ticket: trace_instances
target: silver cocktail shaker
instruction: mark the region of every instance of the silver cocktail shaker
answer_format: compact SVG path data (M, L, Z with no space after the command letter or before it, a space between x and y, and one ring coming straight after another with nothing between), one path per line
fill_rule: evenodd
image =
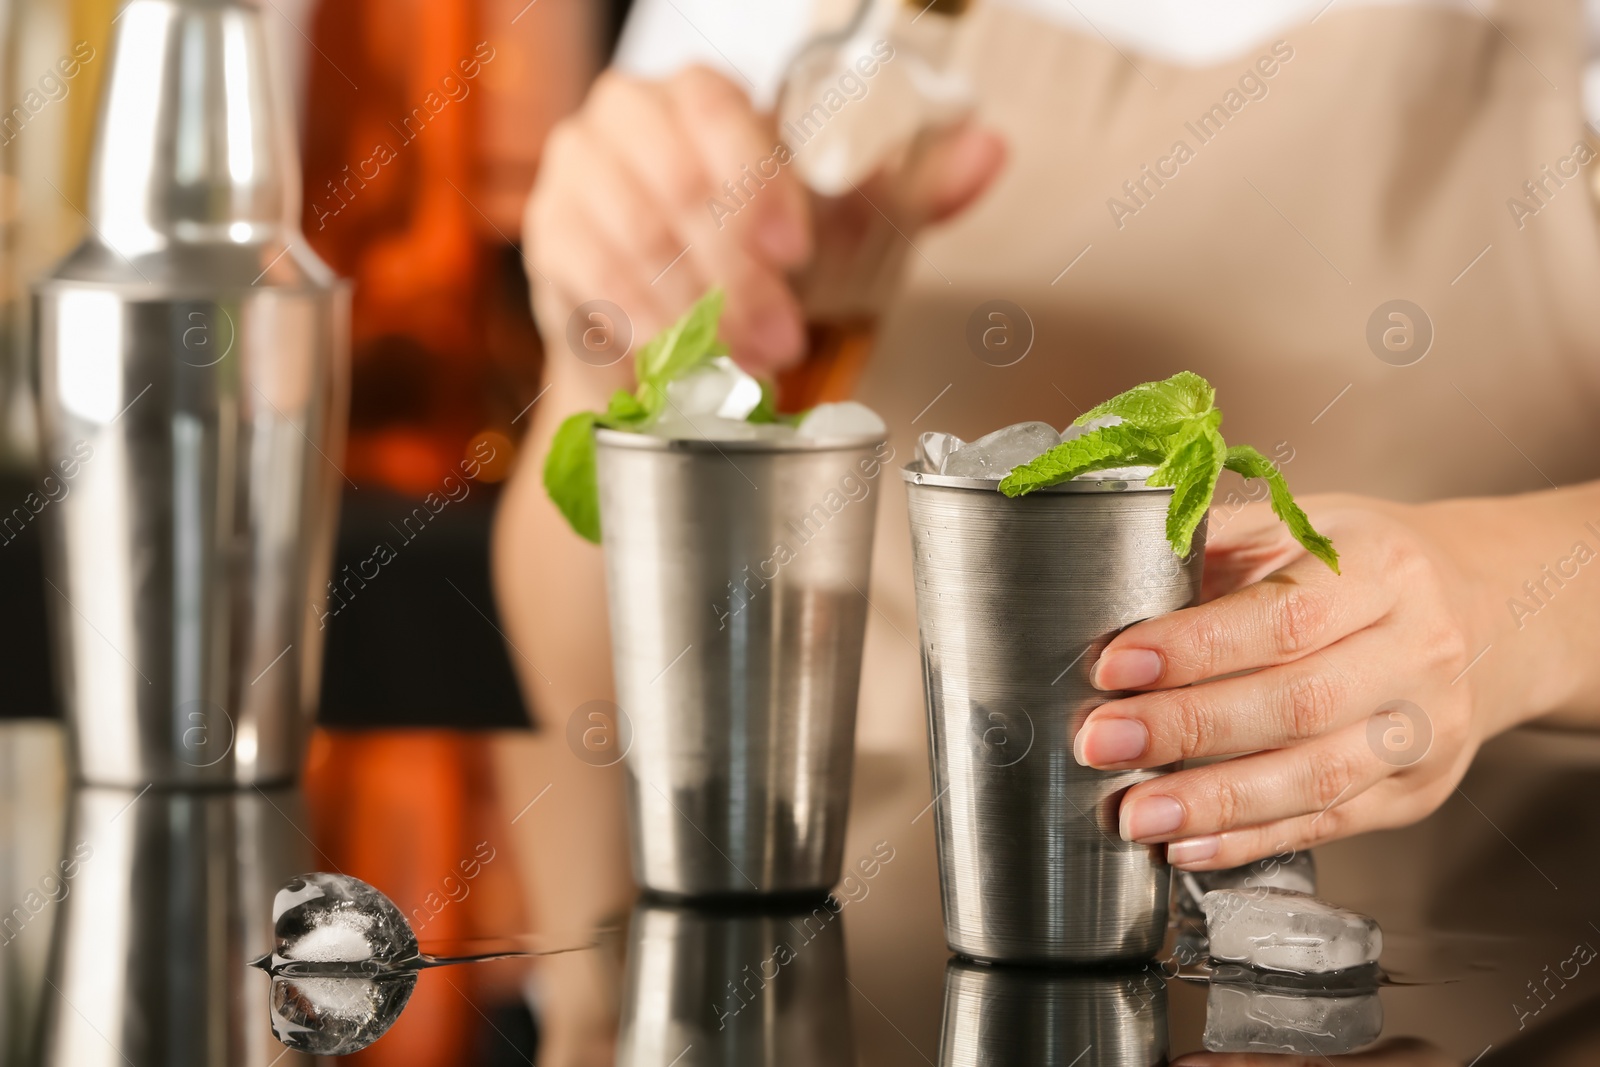
M1006 498L991 483L906 470L914 577L929 723L938 852L947 942L952 950L984 962L1079 963L1150 958L1165 934L1169 872L1158 848L1125 842L1118 835L1117 806L1121 794L1156 771L1102 772L1077 765L1071 741L1089 711L1112 696L1092 689L1087 672L1106 642L1125 625L1190 604L1199 591L1202 552L1180 562L1168 547L1164 527L1171 490L1107 479L1075 481L1019 499Z
M839 879L852 771L857 699L868 603L866 599L876 505L888 445L876 437L818 444L751 441L687 441L602 430L597 435L601 510L617 700L632 732L626 760L636 878L648 890L679 897L821 894Z
M261 12L255 0L130 0L116 21L86 206L90 235L35 290L43 461L58 488L35 509L45 526L55 652L80 780L105 785L239 785L291 780L296 774L319 683L321 631L313 605L329 574L346 404L348 291L306 245L298 227L298 168L288 108L270 71Z

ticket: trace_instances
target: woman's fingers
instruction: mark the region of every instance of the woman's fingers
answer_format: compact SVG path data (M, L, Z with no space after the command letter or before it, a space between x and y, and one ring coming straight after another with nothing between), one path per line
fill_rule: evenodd
M1316 558L1302 552L1295 560L1261 580L1207 603L1141 622L1125 630L1110 642L1091 671L1091 683L1103 691L1179 687L1230 673L1293 661L1377 621L1390 609L1400 591L1376 573L1369 577L1349 567L1344 575L1335 574Z
M1391 775L1376 785L1320 810L1258 825L1173 841L1167 845L1168 863L1186 870L1219 870L1241 866L1262 857L1300 851L1355 834L1406 825L1430 813L1450 795L1455 779L1417 780L1409 775Z
M1004 140L995 132L971 123L964 123L939 135L928 147L900 188L892 191L893 199L877 196L902 228L911 229L946 219L964 210L986 191L1004 167L1007 152Z
M1132 787L1120 802L1119 829L1124 840L1155 843L1212 835L1323 812L1357 797L1396 771L1396 767L1379 759L1368 744L1365 722L1345 728L1314 743L1240 757L1170 774Z
M569 210L578 209L607 240L610 246L621 251L636 266L631 273L637 289L657 289L665 306L674 307L698 294L699 280L689 278L690 270L680 272L674 282L683 281L684 289L650 286L641 268L671 263L684 248L678 229L634 172L616 157L614 147L595 135L587 127L579 126L567 152L574 173L582 175L582 181L568 202Z
M755 113L742 90L722 76L704 68L691 68L667 83L667 91L674 104L681 127L698 150L710 176L708 198L715 198L732 211L715 219L718 230L734 234L755 254L783 268L799 266L810 252L807 195L797 176L774 158L779 140L769 119ZM699 211L712 220L710 207L702 202Z
M553 133L529 213L533 265L575 305L594 299L614 300L630 316L636 341L649 336L674 319L713 283L728 290L721 332L736 357L758 371L772 371L800 359L804 345L803 317L788 284L787 271L809 255L810 229L806 199L796 177L772 161L778 138L738 87L708 70L694 69L657 84L608 73L599 80L581 114Z
M1304 742L1370 716L1407 680L1409 664L1389 664L1396 639L1389 626L1379 626L1361 631L1325 649L1286 664L1243 675L1175 689L1151 690L1100 705L1085 720L1074 739L1074 755L1080 764L1103 770L1162 766L1182 759L1236 754Z

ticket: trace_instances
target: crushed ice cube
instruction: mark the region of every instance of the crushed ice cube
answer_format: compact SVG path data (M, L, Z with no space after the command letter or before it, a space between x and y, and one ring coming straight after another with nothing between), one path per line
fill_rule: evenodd
M854 401L820 404L811 410L800 422L797 431L799 437L809 439L873 436L883 435L888 430L884 421L873 409Z
M741 368L730 357L722 356L711 360L705 367L667 383L667 410L673 410L690 419L709 416L742 422L761 403L762 389L760 382Z
M1121 424L1123 420L1119 416L1107 415L1094 418L1081 425L1069 425L1061 431L1059 438L1060 443L1065 443L1083 436L1097 429Z
M1252 967L1301 974L1330 973L1375 964L1383 948L1381 929L1373 919L1304 894L1276 888L1214 889L1202 897L1210 954L1215 959L1242 963Z
M1287 1054L1320 1058L1348 1053L1376 1040L1381 1034L1384 1016L1381 1000L1375 990L1333 995L1284 992L1246 985L1213 982L1209 987L1203 1045L1211 1052Z
M951 434L934 431L927 431L920 436L916 447L915 460L923 471L929 473L938 473L947 457L965 444L961 439Z
M1023 422L999 429L946 455L939 471L943 475L979 479L1001 479L1015 467L1031 460L1059 444L1059 436L1052 426L1041 422Z
M1311 895L1316 893L1316 872L1315 863L1309 850L1298 850L1286 859L1270 857L1243 866L1221 870L1196 872L1175 871L1179 910L1184 914L1197 917L1201 915L1200 901L1208 891L1223 889L1278 888Z

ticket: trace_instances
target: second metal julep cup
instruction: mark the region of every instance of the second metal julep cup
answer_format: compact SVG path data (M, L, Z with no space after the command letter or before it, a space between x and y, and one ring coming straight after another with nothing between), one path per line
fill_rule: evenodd
M676 897L783 895L825 892L839 878L852 771L856 706L868 603L866 597L880 472L893 454L880 437L821 442L676 440L600 429L596 434L601 511L619 725L626 751L635 875L645 890Z
M929 716L935 818L947 943L953 951L981 961L1067 964L1147 958L1157 953L1165 933L1169 874L1159 848L1121 841L1116 818L1120 794L1159 771L1104 772L1079 766L1072 755L1072 740L1090 710L1115 695L1093 690L1088 671L1109 638L1128 624L1191 604L1200 587L1204 525L1187 560L1174 557L1163 529L1172 491L1109 478L1087 478L1013 500L997 492L994 482L933 475L905 469L925 691Z

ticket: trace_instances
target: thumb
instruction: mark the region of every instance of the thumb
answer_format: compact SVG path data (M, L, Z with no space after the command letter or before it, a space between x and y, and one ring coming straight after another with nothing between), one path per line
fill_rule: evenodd
M970 122L962 122L938 134L923 148L897 198L897 215L914 227L945 220L965 210L989 187L1004 167L1007 154L1006 143L998 133Z

